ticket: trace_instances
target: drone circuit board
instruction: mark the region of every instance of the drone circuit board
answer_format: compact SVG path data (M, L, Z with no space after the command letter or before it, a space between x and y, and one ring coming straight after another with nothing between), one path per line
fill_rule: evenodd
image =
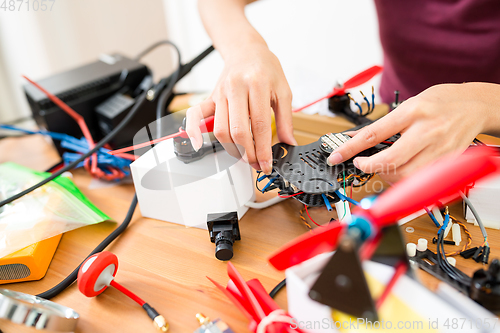
M280 196L289 196L308 206L319 206L338 202L340 199L336 192L343 187L352 186L358 187L363 185L372 178L373 174L368 174L356 168L352 158L342 163L332 166L327 163L328 156L336 149L352 138L342 133L330 133L322 136L318 141L302 146L294 146L283 143L278 143L272 147L273 159L273 172L269 175L262 176L257 179L258 183L266 178L270 180L260 191L265 192L278 188ZM400 137L397 135L360 153L355 156L370 156L387 148Z

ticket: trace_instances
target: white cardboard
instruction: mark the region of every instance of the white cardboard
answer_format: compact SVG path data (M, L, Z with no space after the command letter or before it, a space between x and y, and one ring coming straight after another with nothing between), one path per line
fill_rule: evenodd
M458 318L462 324L462 317L466 320L480 318L484 324L487 319L492 327L498 318L467 297L461 297L460 293L452 288L439 288L446 289L446 299L460 299L460 305L452 305L426 288L422 284L405 275L398 280L392 292L405 303L410 304L414 311L418 313L423 319L423 333L428 327L428 320L439 320L439 332L481 332L478 328L471 329L469 325L454 330L443 326L447 318ZM294 319L293 324L312 322L319 323L317 328L309 329L309 333L328 333L337 332L336 328L323 328L323 326L333 326L323 324L327 320L331 320L331 309L327 306L312 300L308 295L310 289L319 276L319 274L330 258L333 253L325 253L286 270L288 306L288 311ZM393 267L370 261L363 263L364 271L383 284L387 284L394 271ZM494 328L486 329L482 327L482 332L500 332L500 324ZM393 331L397 331L393 326ZM444 296L443 292L439 293ZM467 309L466 313L463 309Z
M224 151L209 154L199 160L186 164L176 158L172 139L161 142L130 165L141 212L143 216L193 227L206 229L207 214L212 213L237 211L240 219L248 209L244 204L249 201L253 201L255 196L251 167L243 161L235 159Z

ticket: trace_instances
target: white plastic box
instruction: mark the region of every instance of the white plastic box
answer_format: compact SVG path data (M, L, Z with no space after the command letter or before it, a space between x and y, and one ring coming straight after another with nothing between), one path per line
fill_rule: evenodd
M200 160L186 164L177 159L174 152L173 138L162 142L151 149L131 164L131 170L141 212L143 216L193 227L207 229L207 214L214 213L237 211L239 220L249 209L244 204L255 199L255 194L251 167L243 161L233 158L224 150L207 155Z

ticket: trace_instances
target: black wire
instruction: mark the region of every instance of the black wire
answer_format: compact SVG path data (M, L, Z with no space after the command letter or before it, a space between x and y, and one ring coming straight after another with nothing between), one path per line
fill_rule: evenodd
M81 266L86 259L94 254L102 251L124 231L128 226L131 221L132 217L137 205L137 196L135 194L126 216L121 224L109 235L87 256L83 262L79 264L77 268L61 282L52 288L36 296L46 299L50 299L58 295L73 283L77 278L78 272Z
M269 295L271 298L275 298L276 294L282 289L286 286L286 278L285 278L274 287L269 294Z
M172 45L175 49L178 57L177 68L170 79L166 88L161 94L158 100L157 108L156 112L157 130L157 138L161 138L162 135L161 130L161 118L165 109L167 101L173 93L173 88L176 82L178 81L182 67L181 58L181 54L179 48L173 43L169 42L168 44Z
M471 278L451 265L446 258L445 254L444 245L444 230L442 230L438 236L437 256L439 267L444 271L454 280L468 288L471 282Z
M10 203L35 190L61 175L65 172L70 170L77 166L78 164L95 153L118 134L130 121L136 114L146 97L147 91L144 91L138 98L135 104L129 112L125 117L109 134L96 144L94 148L89 151L73 162L69 164L65 167L59 170L43 180L27 189L15 195L0 202L0 207Z
M256 181L255 182L255 186L259 192L261 192L263 191L259 188L258 183L258 179L260 175L261 171L257 171Z
M480 145L485 145L483 142L476 138L474 138L473 142Z
M137 55L134 59L136 61L138 61L155 49L160 46L163 45L171 45L177 48L171 41L167 40L161 40L151 45Z
M138 61L143 57L158 47L162 45L168 45L172 46L175 50L177 54L177 67L174 73L170 77L170 79L166 88L159 97L157 107L156 113L157 131L156 135L158 139L162 136L161 131L161 118L165 109L167 101L170 97L173 92L173 88L176 82L178 81L182 67L181 58L181 54L179 49L177 45L172 42L168 40L163 40L155 43L140 53L136 56L135 60Z

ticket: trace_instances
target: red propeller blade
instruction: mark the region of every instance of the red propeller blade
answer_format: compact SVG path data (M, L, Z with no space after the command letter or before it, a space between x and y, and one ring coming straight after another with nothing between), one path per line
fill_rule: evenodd
M380 66L374 66L356 75L345 82L343 88L335 88L331 93L312 102L306 105L299 108L293 110L293 112L298 112L315 104L326 98L330 98L336 95L344 94L346 89L350 89L360 85L368 81L376 75L381 72L383 68Z
M494 172L497 172L500 166L494 157L499 155L493 149L486 147L471 148L459 157L446 157L418 171L410 177L401 181L378 197L371 208L366 211L360 211L359 214L367 214L372 223L381 227L391 224L401 218L433 204L437 201L447 197L454 198L458 196L458 191L464 190L467 185Z
M308 233L301 236L284 245L273 254L272 254L268 261L278 270L284 270L322 253L332 251L336 248L337 241L341 233L345 229L345 225L342 225L337 222L322 228L315 229L312 233Z
M365 83L375 76L381 72L383 68L380 66L373 66L356 75L345 82L343 86L344 89L351 89Z

